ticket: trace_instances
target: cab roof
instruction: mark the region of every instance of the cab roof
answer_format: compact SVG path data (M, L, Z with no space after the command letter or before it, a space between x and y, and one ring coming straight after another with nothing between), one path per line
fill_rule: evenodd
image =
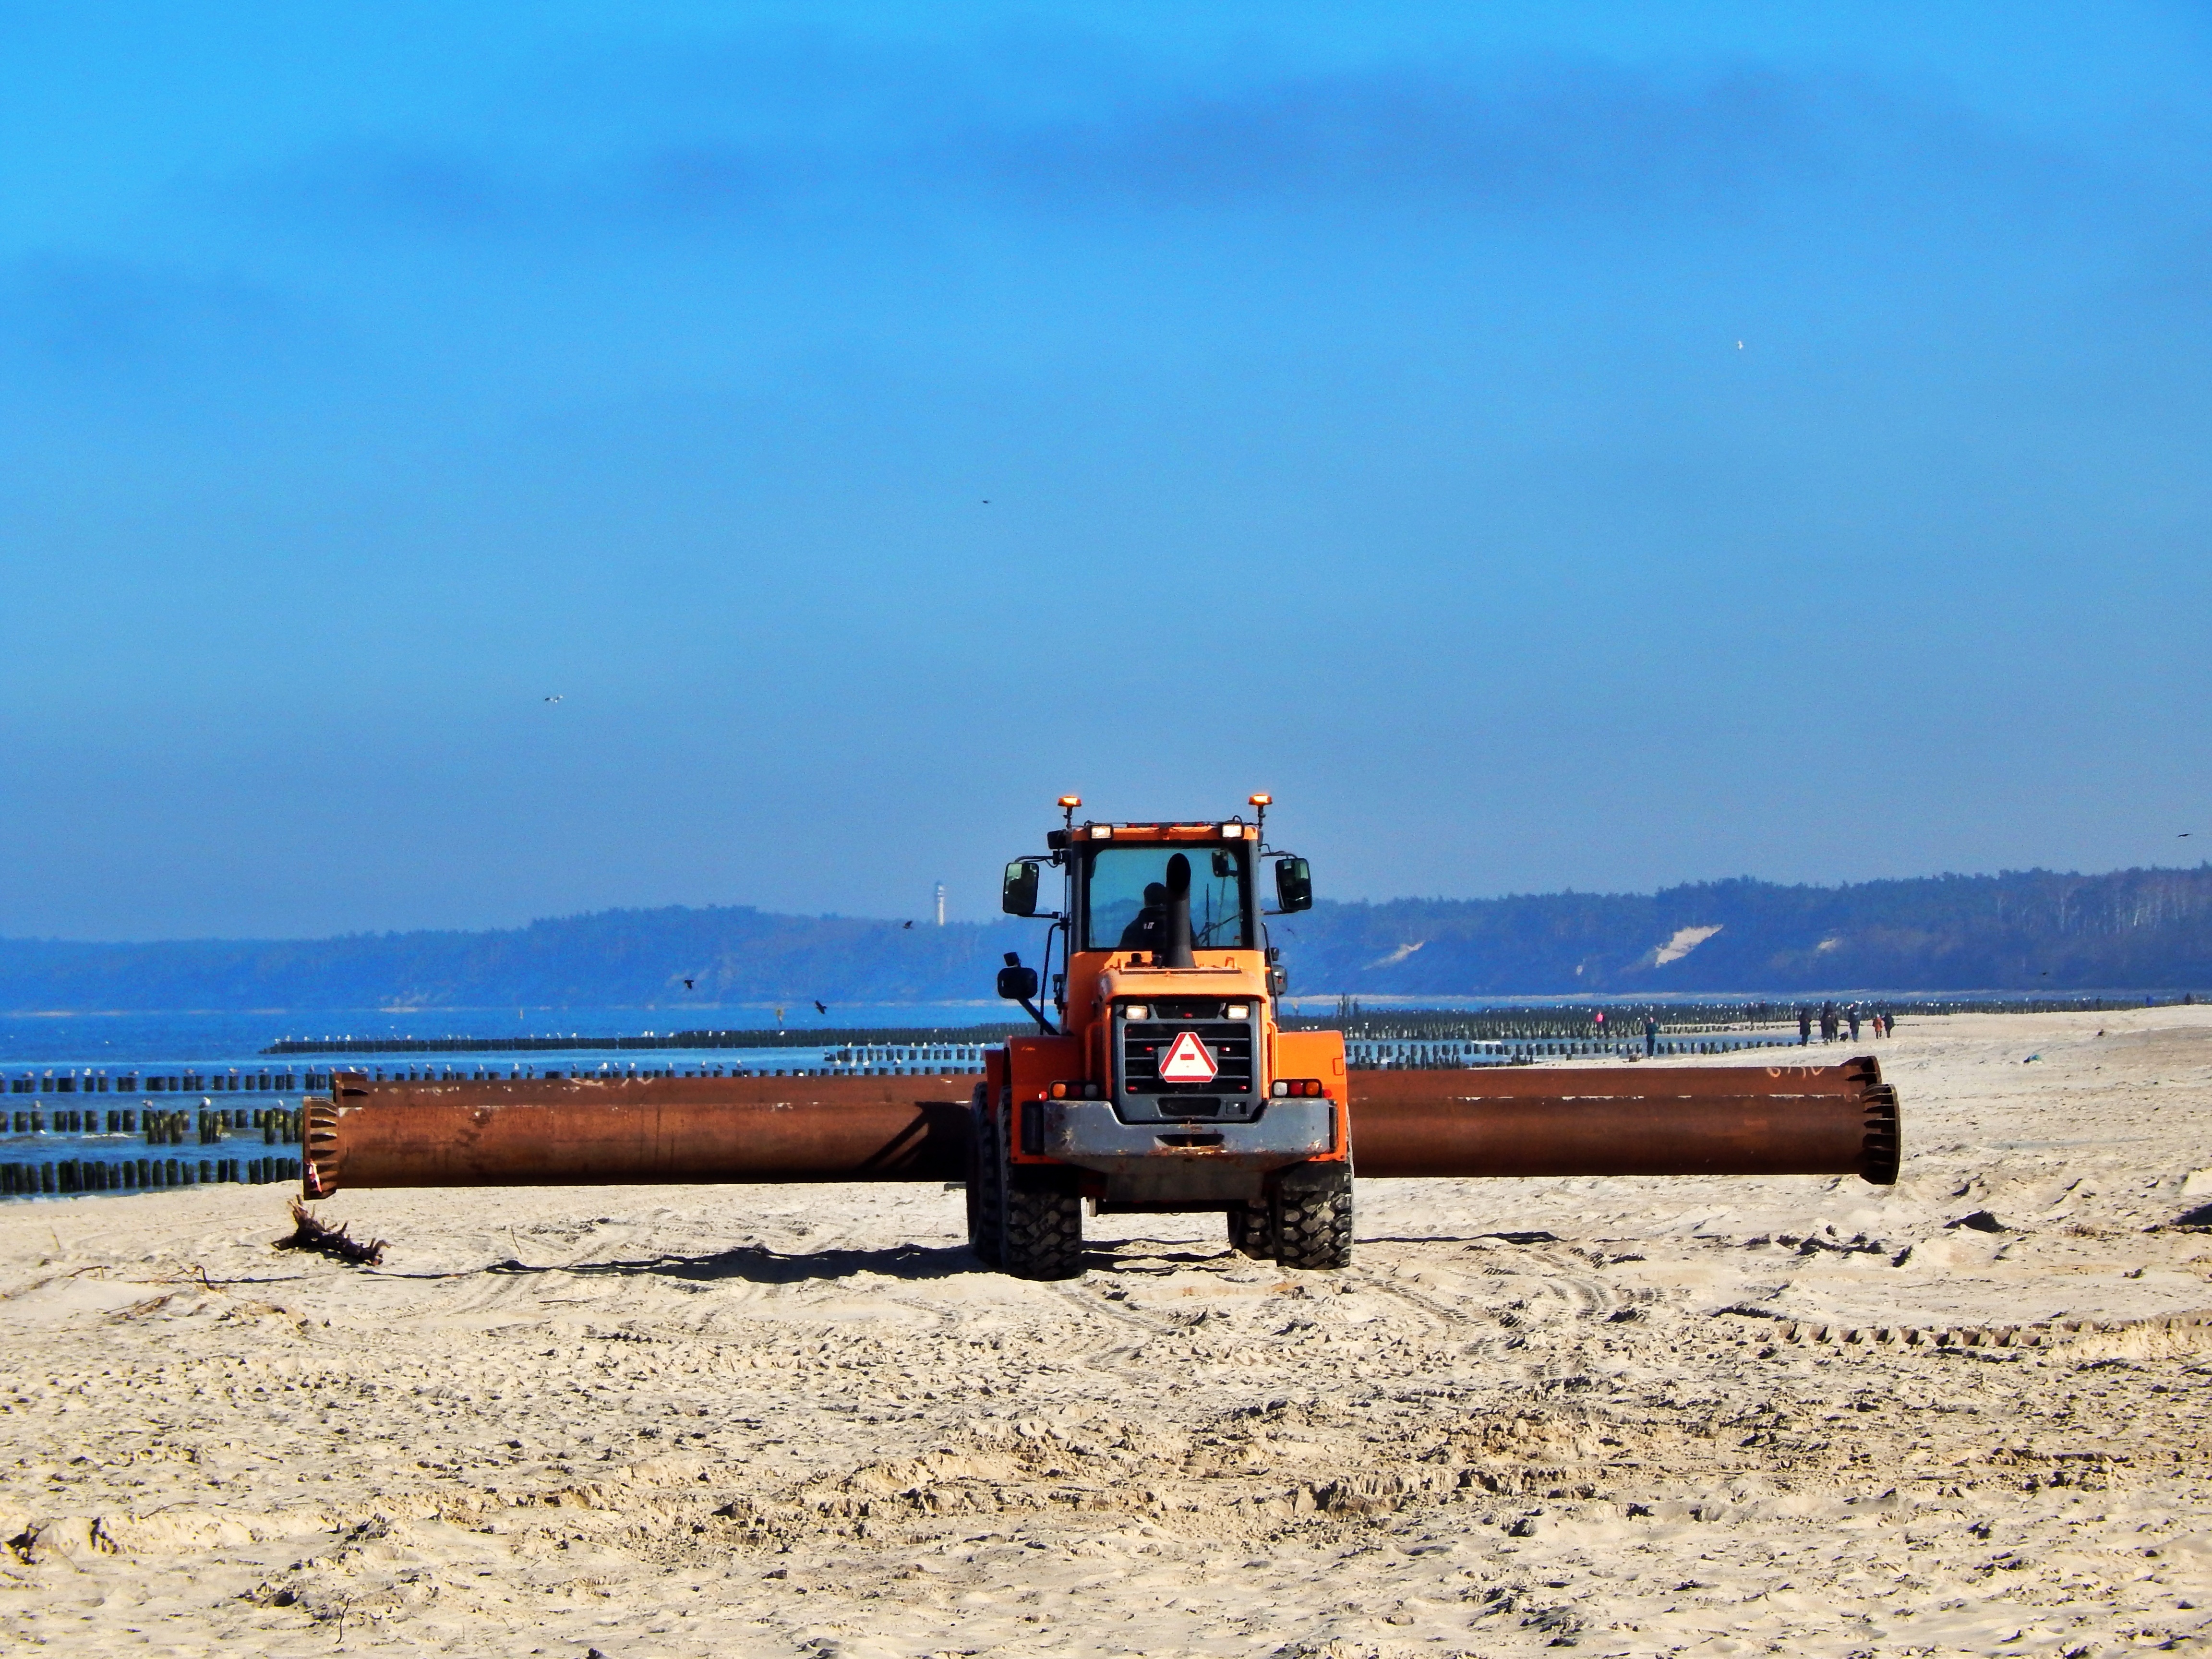
M1054 852L1083 843L1145 843L1183 842L1206 843L1259 839L1259 826L1232 818L1226 820L1190 823L1111 823L1088 821L1067 830L1055 830L1048 833L1047 846Z

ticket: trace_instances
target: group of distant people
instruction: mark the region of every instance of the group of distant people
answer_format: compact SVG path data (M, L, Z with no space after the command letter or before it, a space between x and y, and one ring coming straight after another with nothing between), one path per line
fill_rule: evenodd
M1883 1040L1893 1034L1894 1018L1887 1009L1867 1009L1856 1003L1839 1006L1833 1000L1823 1003L1816 1014L1821 1040L1825 1044L1838 1041L1847 1025L1850 1042L1860 1042L1863 1024L1870 1025L1875 1037ZM1800 1005L1797 1014L1801 1046L1809 1045L1816 1016L1813 1009Z

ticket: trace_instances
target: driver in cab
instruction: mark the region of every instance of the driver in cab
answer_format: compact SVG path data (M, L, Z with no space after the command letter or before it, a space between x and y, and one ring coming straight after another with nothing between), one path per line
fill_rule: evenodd
M1144 887L1142 908L1124 930L1118 945L1122 951L1159 952L1166 948L1168 890L1164 884L1153 882Z

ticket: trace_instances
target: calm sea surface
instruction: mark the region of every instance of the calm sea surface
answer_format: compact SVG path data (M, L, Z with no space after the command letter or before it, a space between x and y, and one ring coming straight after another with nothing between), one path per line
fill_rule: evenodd
M374 1010L247 1012L172 1012L0 1016L0 1070L142 1067L168 1064L232 1066L264 1064L260 1051L279 1038L386 1038L641 1036L695 1030L774 1030L779 1024L774 1007L518 1009L512 1007L410 1011ZM807 1004L786 1006L784 1026L796 1035L811 1029L963 1027L1020 1018L1005 1002L834 1006L825 1017ZM328 1057L290 1056L290 1066L329 1065ZM672 1064L706 1051L665 1051ZM720 1051L712 1058L725 1061L744 1051ZM634 1052L624 1061L647 1058ZM535 1054L515 1058L536 1062Z

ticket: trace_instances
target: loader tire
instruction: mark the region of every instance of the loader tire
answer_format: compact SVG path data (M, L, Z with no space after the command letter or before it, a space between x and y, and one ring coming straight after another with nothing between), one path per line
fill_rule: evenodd
M1276 1255L1269 1210L1266 1204L1232 1203L1227 1209L1227 1229L1231 1246L1246 1256L1262 1261L1272 1261Z
M1282 1267L1304 1269L1342 1269L1351 1265L1353 1232L1352 1182L1349 1164L1340 1163L1306 1166L1286 1172L1276 1193L1273 1206L1275 1256Z
M969 1246L980 1264L989 1270L1002 1268L1005 1228L1005 1158L987 1085L978 1085L972 1096L966 1201Z
M1006 1187L1002 1251L1003 1270L1018 1278L1037 1280L1066 1279L1081 1274L1084 1251L1082 1200L1073 1186L1057 1171L1038 1172L1042 1178L1025 1170L1014 1173Z

